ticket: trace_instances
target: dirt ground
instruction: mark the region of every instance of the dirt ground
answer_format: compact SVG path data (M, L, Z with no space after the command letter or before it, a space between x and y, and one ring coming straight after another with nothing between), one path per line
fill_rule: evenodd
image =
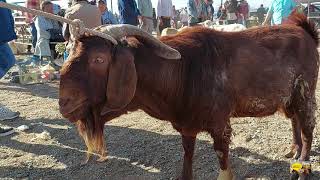
M105 135L108 151L108 161L101 163L92 160L86 165L80 165L85 156L85 145L79 137L74 125L70 123L61 116L58 110L58 82L23 86L18 84L13 84L2 82L0 86L0 102L14 110L21 112L21 117L14 120L0 122L0 126L12 127L16 128L21 125L26 125L31 128L23 132L18 132L10 136L0 138L0 179L123 179L174 179L180 174L182 163L183 151L179 134L174 130L169 123L155 119L140 111L125 115L106 124ZM231 160L232 166L238 179L289 179L289 172L290 160L283 157L288 152L291 141L291 125L289 120L285 118L280 114L265 118L245 118L232 120L233 134L231 148ZM219 169L218 162L212 147L212 140L206 133L198 135L197 145L194 160L194 173L195 179L203 180L210 179L216 179ZM320 179L320 139L319 106L316 113L318 122L314 135L314 141L312 149L312 158L315 162L313 168L314 173L311 179ZM320 103L320 86L318 86L317 99ZM46 136L40 136L44 132L48 132Z

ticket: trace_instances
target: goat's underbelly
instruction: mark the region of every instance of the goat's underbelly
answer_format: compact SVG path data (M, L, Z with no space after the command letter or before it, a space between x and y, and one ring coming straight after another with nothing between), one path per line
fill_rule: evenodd
M280 103L278 99L272 99L254 98L247 98L249 99L245 99L238 101L232 113L233 118L234 117L262 117L271 115L275 113L282 106L282 102L281 101Z

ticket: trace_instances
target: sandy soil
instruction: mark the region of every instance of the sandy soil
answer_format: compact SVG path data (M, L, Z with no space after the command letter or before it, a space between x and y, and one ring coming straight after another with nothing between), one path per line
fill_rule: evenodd
M173 179L179 175L181 170L183 151L179 134L174 130L169 123L157 120L140 111L129 114L116 119L106 125L105 132L109 157L108 161L101 163L92 160L86 165L80 165L85 156L85 146L78 134L73 124L62 118L58 110L58 82L25 86L1 82L0 87L0 102L14 110L21 112L21 117L14 120L0 122L0 126L17 127L21 125L27 125L31 128L24 132L18 132L10 136L0 138L0 178L7 179ZM290 121L279 114L265 118L245 118L232 120L233 133L231 149L231 162L238 179L289 179L289 173L290 159L284 158L284 154L288 151L291 140L291 126ZM218 163L212 147L212 139L204 133L198 136L197 145L194 160L194 174L196 180L216 179L219 169ZM318 122L314 135L314 141L312 149L312 157L315 161L313 179L320 179L319 157L320 153L320 126ZM320 100L320 86L318 86L317 99ZM48 132L49 136L40 136L44 131ZM319 108L318 107L316 115L319 123Z

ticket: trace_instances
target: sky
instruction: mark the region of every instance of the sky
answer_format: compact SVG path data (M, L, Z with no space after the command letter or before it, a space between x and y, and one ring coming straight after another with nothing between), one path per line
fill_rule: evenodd
M247 0L251 8L255 9L261 5L259 4L264 4L265 7L268 7L271 2L271 0ZM188 0L172 0L173 4L175 5L177 9L182 7L186 7L187 3ZM221 0L214 0L214 6L216 10L219 5L220 5L221 1ZM113 0L113 10L117 11L117 1L119 0ZM24 0L7 0L7 2L22 2L26 0ZM158 0L152 0L153 6L156 7L157 3ZM111 0L107 0L108 6L110 10L111 8ZM66 0L60 0L61 2L65 3L68 1ZM224 1L226 0L223 0Z

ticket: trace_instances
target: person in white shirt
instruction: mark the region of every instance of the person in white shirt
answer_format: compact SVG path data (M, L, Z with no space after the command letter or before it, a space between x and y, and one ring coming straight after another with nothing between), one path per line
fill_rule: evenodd
M62 34L62 30L58 22L44 17L42 16L36 16L34 21L37 32L37 42L35 48L35 55L39 56L41 61L45 59L49 60L50 62L52 59L51 55L52 57L50 46L50 40L55 39L57 39L53 36L59 36L57 35ZM42 11L53 14L53 4L51 1L47 0L42 2L40 6Z
M172 0L158 0L157 9L157 15L159 22L159 30L161 35L162 30L166 28L171 27L171 20L173 15L172 10Z
M181 22L183 25L184 26L188 26L188 13L186 8L182 9L182 10L180 14L180 18Z

